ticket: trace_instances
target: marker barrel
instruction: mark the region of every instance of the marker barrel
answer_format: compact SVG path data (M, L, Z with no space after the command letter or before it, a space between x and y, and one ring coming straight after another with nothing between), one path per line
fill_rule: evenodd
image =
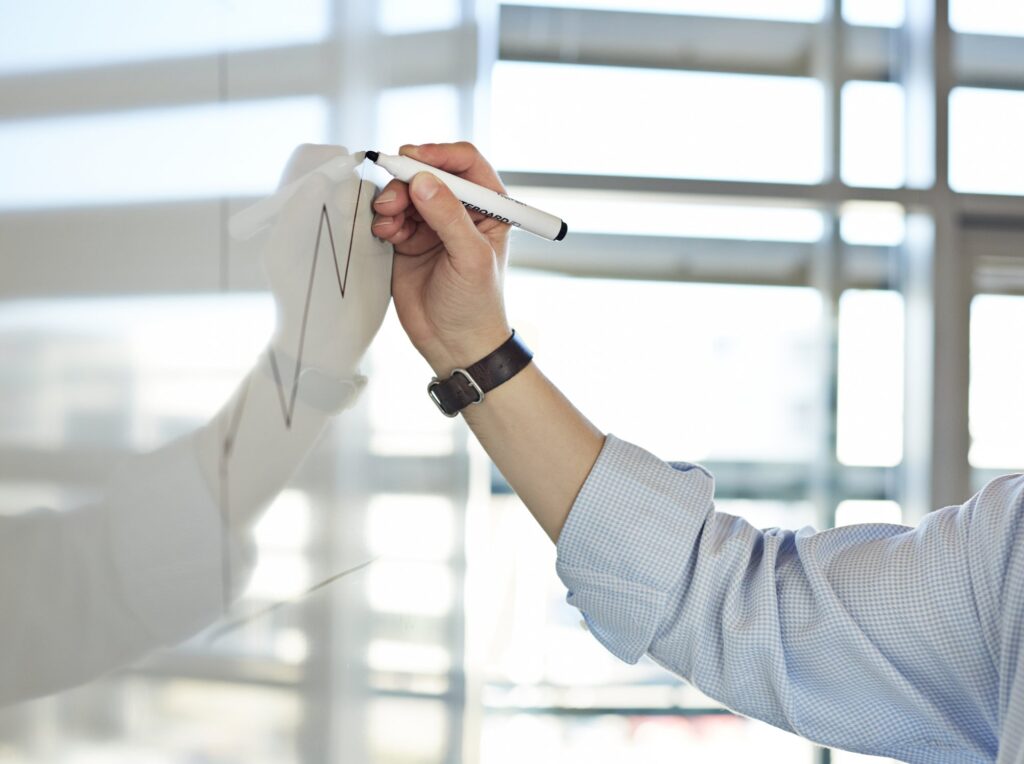
M367 152L367 156L399 180L408 183L421 171L432 174L448 187L467 209L479 213L553 241L561 241L567 233L567 225L559 218L499 193L409 157Z

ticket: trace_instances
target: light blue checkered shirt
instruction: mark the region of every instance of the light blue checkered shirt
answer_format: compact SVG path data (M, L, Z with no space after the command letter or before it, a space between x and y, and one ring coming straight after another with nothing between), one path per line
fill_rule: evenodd
M916 528L879 524L849 526L825 531L757 530L743 520L713 511L713 479L702 467L666 462L611 435L575 502L558 542L558 573L569 590L568 602L581 610L593 635L617 657L632 664L645 654L736 711L799 734L820 744L922 764L991 762L1024 764L1024 521L1024 475L995 479L966 504L933 512Z

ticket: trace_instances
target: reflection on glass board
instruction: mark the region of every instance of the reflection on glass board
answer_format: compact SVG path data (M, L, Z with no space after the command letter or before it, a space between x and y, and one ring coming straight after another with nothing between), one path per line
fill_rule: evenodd
M88 12L69 12L68 4L59 0L36 0L30 3L19 3L6 0L0 5L0 71L49 70L192 55L250 48L272 47L318 40L326 35L328 23L328 0L289 0L286 13L281 13L280 3L274 0L179 0L171 4L136 3L129 0L106 0L88 3Z
M228 194L255 195L271 192L281 168L295 144L324 142L327 120L326 102L320 97L304 97L191 106L15 121L0 122L0 208L32 208L206 198Z
M0 666L0 706L71 688L194 634L224 613L243 589L253 567L253 529L264 539L269 529L258 519L321 434L330 416L352 406L366 379L359 375L360 362L390 303L391 248L370 235L371 202L375 189L356 174L362 162L335 147L305 146L295 151L283 180L300 184L272 221L262 254L277 308L277 321L266 348L226 404L207 423L155 451L123 460L96 499L85 506L29 508L0 516L0 595L8 616L0 624L0 641L5 657ZM75 418L59 408L62 389L77 396L77 410L89 428L111 419L133 422L123 403L135 392L135 380L124 375L110 397L102 388L74 377L56 377L54 391L24 381L16 365L5 367L0 380L31 415L3 428L0 443L24 443L21 430L34 426L33 412L44 417L56 402L56 423ZM125 332L110 318L118 313L102 300L78 310L91 318L91 327L70 326L70 346L104 337L115 354L133 334L150 344L159 342L161 330L181 333L175 312L163 314L174 329L155 321L156 331ZM33 313L31 306L15 306L0 313L0 344L31 350L34 338L59 331L67 316ZM286 533L277 532L263 566L277 564L273 582L285 589L257 594L299 594L307 582L303 560L288 554ZM285 526L297 532L296 524L307 513L300 494L286 494L264 521L281 525L280 511L292 513ZM47 355L35 353L19 367L48 379ZM41 443L65 447L67 431L45 432ZM112 434L111 446L131 443L131 427ZM193 326L192 342L203 344L202 328ZM50 405L35 408L38 396L50 393ZM301 642L292 641L291 656L303 652ZM39 433L29 433L28 442L39 442ZM339 236L331 234L331 216Z

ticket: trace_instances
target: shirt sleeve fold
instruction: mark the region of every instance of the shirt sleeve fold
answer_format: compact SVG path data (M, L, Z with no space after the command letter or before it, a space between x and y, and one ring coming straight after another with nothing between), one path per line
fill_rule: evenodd
M1024 567L1021 563L1024 476L995 479L967 503L931 512L917 527L874 523L824 530L757 529L742 519L714 510L712 477L699 466L665 462L642 449L609 435L569 514L557 544L557 571L594 636L618 658L633 664L645 654L734 710L828 746L923 764L992 762L999 748L1001 723L1012 701L1013 674L1024 638L1019 617Z
M665 463L638 447L609 434L594 468L583 485L558 540L557 572L569 590L568 601L581 611L593 635L618 658L634 664L648 649L664 615L669 593L677 589L687 571L689 561L680 558L680 550L692 547L712 506L714 486L712 476L696 465Z

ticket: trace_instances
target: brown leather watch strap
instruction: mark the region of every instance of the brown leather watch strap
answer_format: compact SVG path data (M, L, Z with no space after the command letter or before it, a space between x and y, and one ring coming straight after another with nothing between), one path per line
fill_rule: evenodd
M450 377L444 380L434 377L428 386L428 394L441 411L448 417L453 417L469 405L482 402L486 393L508 380L528 365L534 355L513 329L512 336L498 348L477 362L463 369L455 369Z

